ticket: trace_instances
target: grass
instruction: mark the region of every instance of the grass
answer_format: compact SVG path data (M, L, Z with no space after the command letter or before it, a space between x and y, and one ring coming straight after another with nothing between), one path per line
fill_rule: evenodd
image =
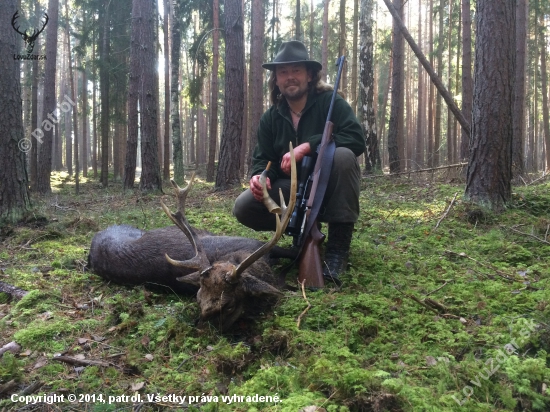
M20 225L0 228L0 280L31 292L18 302L0 294L0 346L14 340L22 347L18 354L5 353L0 360L0 384L15 381L0 403L7 410L110 410L295 411L314 405L332 411L545 411L550 407L548 354L550 343L549 315L550 249L550 183L515 188L513 200L506 211L498 216L462 201L463 186L425 181L375 179L365 181L361 196L361 214L352 242L351 267L343 278L344 288L306 293L312 308L296 323L307 304L299 291L287 291L275 307L252 321L239 321L230 334L221 334L213 328L198 329L195 324L199 312L194 298L111 284L84 270L92 235L110 225L124 223L146 230L169 225L159 206L160 195L123 194L118 182L103 190L95 179L81 179L81 195L73 195L73 181L63 172L52 177L53 195L47 198L34 198L34 212ZM217 233L269 239L269 233L257 233L239 225L231 215L232 202L240 190L214 193L211 185L199 179L188 201L187 213L191 224ZM27 405L10 401L11 393L19 393L37 381L43 385L34 394L82 395L83 404ZM60 354L99 362L90 366L71 365L54 359ZM289 273L287 283L295 285L295 272ZM89 398L102 393L104 400ZM441 219L458 193L446 217ZM173 206L172 196L163 196Z

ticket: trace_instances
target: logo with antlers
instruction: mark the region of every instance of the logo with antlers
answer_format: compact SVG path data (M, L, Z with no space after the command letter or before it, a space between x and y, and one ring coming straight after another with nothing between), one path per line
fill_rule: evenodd
M18 11L16 11L12 18L11 24L15 31L21 35L25 43L26 47L26 51L29 55L33 51L35 42L39 34L43 31L47 24L49 19L47 13L44 13L44 19L41 30L34 28L32 34L30 35L27 33L31 30L29 28L22 33L19 29L19 25L16 26L19 15Z

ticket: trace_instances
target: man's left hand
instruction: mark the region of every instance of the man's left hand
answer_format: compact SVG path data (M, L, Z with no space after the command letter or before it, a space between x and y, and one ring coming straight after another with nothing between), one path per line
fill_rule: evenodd
M294 148L294 152L296 163L300 162L303 158L305 156L309 154L311 150L310 142L306 142ZM282 158L280 168L285 174L290 175L291 169L290 153L286 153Z

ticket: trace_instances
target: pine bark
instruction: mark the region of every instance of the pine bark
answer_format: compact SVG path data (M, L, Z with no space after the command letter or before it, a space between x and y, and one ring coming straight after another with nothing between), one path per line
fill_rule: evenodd
M220 147L219 166L215 186L216 190L222 190L240 183L240 158L241 138L244 112L243 101L244 40L242 0L225 0L225 36L226 40L225 75L225 96L223 129Z
M462 111L465 118L471 123L472 115L473 87L472 70L472 56L471 21L470 0L462 0L462 87ZM469 148L470 136L463 129L461 132L460 161L465 161L469 155Z
M247 160L248 169L250 169L252 154L257 142L257 131L263 111L263 77L264 71L262 67L263 57L263 49L265 25L265 12L263 0L252 0L251 42L250 77L250 100L249 143L248 150L249 154Z
M109 115L110 111L109 92L109 74L110 44L109 23L110 19L109 8L111 0L105 0L104 5L103 24L101 28L102 34L101 38L100 59L100 77L101 99L101 183L104 188L108 186L109 145L109 134L110 122Z
M163 173L163 179L166 181L170 179L170 138L169 140L170 132L170 63L169 58L170 54L169 49L169 14L170 0L164 0L164 20L163 24L164 42L164 134Z
M6 0L0 10L0 55L4 56L0 61L0 94L1 98L0 103L0 220L12 223L20 219L30 206L30 201L27 184L28 180L25 164L25 148L28 147L29 142L25 139L23 127L21 94L19 76L19 61L8 58L18 53L17 43L18 35L12 28L10 22L16 11L17 6L15 0ZM33 140L30 144L37 144Z
M466 199L500 212L511 198L512 156L512 103L515 57L515 2L495 2L491 0L477 0L474 96L473 105L472 140L467 176Z
M47 194L51 192L51 187L50 182L53 139L53 124L54 120L48 120L48 115L55 117L54 113L56 106L56 71L57 49L57 36L58 24L59 4L59 0L50 0L48 7L49 22L46 28L46 54L48 57L45 64L44 93L43 114L42 118L43 142L40 146L37 179L37 192L43 194Z
M403 38L396 19L394 17L393 22L393 40L392 45L393 67L392 73L391 102L390 116L388 130L388 148L390 173L397 173L401 171L399 152L399 141L402 141L401 136L403 128L402 120L403 120L404 89L403 84L404 58L404 51ZM402 20L403 0L393 0L393 6Z
M373 0L361 0L361 6L360 29L361 40L360 45L360 82L362 122L363 129L366 141L365 164L365 174L375 173L381 170L381 163L376 124L376 117L374 107L374 48L372 31L373 22L372 18L373 6Z
M174 179L178 184L183 184L184 178L183 152L180 119L179 81L180 71L181 27L180 7L179 2L175 2L173 15L171 21L172 26L171 29L172 42L170 65L171 63L171 111L170 115L171 119L171 128L172 152L174 168Z
M524 151L525 132L526 92L526 69L527 61L526 57L527 43L528 19L528 12L529 4L527 0L518 0L516 12L516 60L515 75L514 98L513 116L512 169L514 177L523 175L525 170Z
M542 162L542 169L547 170L550 166L550 117L548 112L549 108L548 99L548 87L547 64L546 39L544 31L545 27L544 16L542 13L540 16L540 27L539 25L540 32L540 72L541 82L542 102L543 124L545 149L545 161ZM543 164L546 163L546 166Z

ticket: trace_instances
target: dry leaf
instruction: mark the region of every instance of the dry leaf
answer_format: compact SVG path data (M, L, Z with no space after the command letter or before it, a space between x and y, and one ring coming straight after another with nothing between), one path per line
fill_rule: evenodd
M138 391L144 388L145 384L145 382L136 382L131 384L131 390L135 392L136 391Z
M141 340L141 344L144 346L148 346L150 342L150 338L149 337L145 335Z
M78 340L77 340L79 345L81 345L87 343L89 339L85 338L78 338Z
M33 369L38 369L46 365L47 363L47 358L43 357L40 357L33 367Z
M86 359L86 358L84 354L77 354L73 356L73 358L78 360L82 360Z
M300 412L326 412L326 409L316 406L308 406L301 409L300 408Z
M21 350L21 346L14 341L8 343L1 348L0 349L0 358L5 352L9 351L15 354L19 353Z
M144 356L147 360L151 361L155 358L154 357L152 354L147 354Z

